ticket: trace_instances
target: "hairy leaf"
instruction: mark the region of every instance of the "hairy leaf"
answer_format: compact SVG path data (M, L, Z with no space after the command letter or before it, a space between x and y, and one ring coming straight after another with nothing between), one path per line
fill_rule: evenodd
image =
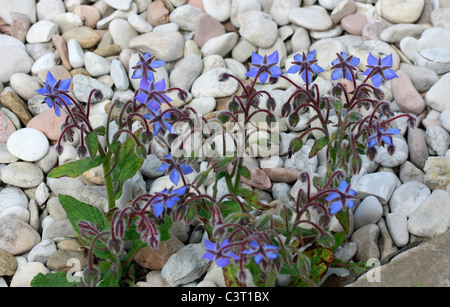
M93 159L90 157L74 161L58 166L48 173L48 177L53 178L58 178L67 176L68 177L75 178L81 175L86 171L98 166L103 163L104 157L98 156Z

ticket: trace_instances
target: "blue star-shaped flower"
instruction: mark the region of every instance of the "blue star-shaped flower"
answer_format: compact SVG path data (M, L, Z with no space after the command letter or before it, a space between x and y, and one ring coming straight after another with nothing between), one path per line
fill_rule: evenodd
M251 64L252 66L250 70L246 74L246 76L255 78L259 76L259 80L263 85L269 76L273 78L277 78L282 75L282 71L277 65L279 60L278 51L274 51L270 56L265 55L264 57L258 54L253 53L251 58L252 62Z
M356 191L350 189L350 185L344 180L343 180L338 187L338 192L331 192L325 199L331 203L330 208L330 215L338 212L344 208L349 207L347 208L351 208L354 206L354 202L356 198Z
M225 239L219 246L217 244L210 241L206 239L204 239L206 249L206 253L201 257L212 261L216 261L216 264L221 267L224 267L230 264L230 259L236 260L240 260L240 257L231 251L227 251L228 248L226 247L230 245L229 239Z
M131 78L133 79L137 79L141 78L145 79L149 81L154 81L154 74L156 71L155 69L162 67L166 62L162 60L156 60L156 57L149 54L149 53L146 53L142 54L138 54L140 59L135 66L132 67L132 69L135 69Z
M345 52L341 52L340 54L337 54L337 59L334 60L331 64L333 65L331 69L333 70L331 77L333 81L342 78L344 78L348 80L353 81L353 77L352 70L356 70L356 66L360 63L360 59L356 57L350 56Z
M312 50L308 55L302 54L303 55L298 54L294 56L294 60L296 60L292 62L293 65L288 69L287 73L295 74L296 73L300 74L304 82L310 84L312 81L313 75L317 75L325 70L318 65L314 63L318 62L315 58L316 51Z
M393 145L392 140L392 135L395 135L400 133L400 129L396 128L392 128L386 129L380 127L380 128L377 129L376 133L369 136L368 141L368 145L367 143L368 148L372 148L376 145L382 145L386 143L387 144L391 146Z
M44 100L50 108L55 108L55 114L59 117L61 114L60 106L61 108L62 106L61 98L67 105L71 105L72 103L68 97L64 93L68 91L70 85L71 79L61 80L56 80L53 76L49 71L46 76L46 80L44 83L44 87L35 91L42 95L46 97Z
M138 90L138 94L136 96L136 100L142 103L147 104L148 108L155 112L159 110L161 104L172 101L165 93L166 87L164 78L157 82L152 81L148 81L146 78L142 78L140 82L140 86Z
M184 194L186 191L187 187L185 186L178 189L166 189L160 192L160 194L165 194L165 196L160 196L156 197L152 203L154 211L156 217L160 216L164 210L164 208L171 208L180 200L180 196Z
M160 118L158 115L160 110L160 106L165 103L172 101L172 99L165 94L166 87L164 78L155 83L154 81L149 81L145 78L141 78L140 87L137 92L136 96L136 100L147 105L149 112L142 117L145 119L153 120L154 122L153 131L154 129L154 137L158 134L161 129L172 131L172 126L168 121L171 117L170 112L166 112Z
M158 172L164 172L169 171L169 177L172 182L177 186L180 178L180 174L177 167L175 165L175 161L173 161L173 157L171 153L170 153L162 160L166 162L164 163L159 167ZM193 172L193 168L189 166L183 163L184 164L178 164L178 166L184 176Z
M391 54L383 58L376 58L370 53L368 57L367 64L367 70L361 75L367 75L367 76L371 75L371 80L373 85L378 88L381 84L383 80L389 80L398 77L395 72L392 68L393 62L393 58Z
M275 259L279 256L278 255L276 251L279 247L269 244L261 245L256 241L254 240L249 243L250 248L246 250L245 250L241 253L246 254L253 255L255 262L259 265L262 260L269 261L271 258L271 260Z

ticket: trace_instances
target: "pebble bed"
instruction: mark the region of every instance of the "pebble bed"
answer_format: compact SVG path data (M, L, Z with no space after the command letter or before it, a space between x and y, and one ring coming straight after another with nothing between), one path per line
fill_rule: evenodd
M393 54L393 68L399 77L384 83L381 87L396 114L410 113L418 116L418 126L410 130L403 120L394 123L402 132L394 138L395 154L391 156L381 147L372 163L365 156L361 173L352 178L352 186L360 200L351 213L351 231L346 242L334 256L349 261L382 260L411 243L444 233L450 226L450 0L386 0L370 1L336 0L80 0L0 0L0 164L1 171L0 210L0 287L28 286L35 274L74 269L69 259L76 258L82 269L86 264L86 259L74 237L74 232L56 196L60 193L71 195L86 203L103 208L106 198L101 169L94 169L75 179L66 178L52 179L45 176L55 166L75 160L79 137L72 142L65 142L63 154L59 157L54 149L65 114L58 119L35 90L42 87L48 70L58 79L72 78L71 92L77 100L85 103L92 88L101 89L105 100L93 105L90 117L94 127L106 124L106 113L113 99L129 100L139 85L139 80L131 79L132 67L138 60L138 52L149 52L168 63L156 71L156 80L165 79L166 86L185 88L189 93L186 103L204 115L224 108L232 95L238 90L238 84L232 80L220 83L216 78L223 72L228 71L245 80L251 53L269 54L278 49L281 69L288 70L295 54L316 49L319 65L326 70L315 80L324 95L332 86L330 67L338 52L344 51L361 59L358 69L364 72L366 59L370 52L378 57ZM202 229L182 223L174 223L171 239L163 243L157 251L145 247L135 258L144 273L137 286L225 286L221 268L203 258ZM258 193L260 201L293 203L301 185L298 176L300 170L322 175L326 164L320 156L308 160L308 143L289 159L286 155L288 143L307 126L290 127L280 116L281 106L289 93L289 83L280 81L273 85L258 85L275 97L281 130L280 155L269 158L248 158L245 162L254 176L244 184ZM169 149L160 139L154 139L148 149L148 155L140 171L125 186L119 205L144 192L159 191L171 185L169 177L157 171ZM277 286L286 286L286 277L279 275ZM173 95L174 104L180 108L185 104ZM311 115L305 111L300 121L306 123ZM206 193L211 193L211 182L205 182ZM218 191L226 192L226 186L220 183ZM295 82L300 82L298 76L290 75Z

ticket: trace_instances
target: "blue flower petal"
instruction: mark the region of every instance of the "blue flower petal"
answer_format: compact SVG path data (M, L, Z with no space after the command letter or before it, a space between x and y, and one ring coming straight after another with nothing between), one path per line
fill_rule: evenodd
M163 172L167 171L170 166L168 163L163 163L158 169L157 171L159 172Z
M336 198L337 196L338 198L338 194L336 192L332 192L326 197L324 198L328 201L330 201Z
M47 95L47 91L46 87L42 87L44 88L41 88L35 91L44 96L45 96L46 93Z
M398 76L393 69L388 69L384 70L384 75L386 79L387 80L394 79L392 78L397 78Z
M389 135L384 135L386 136L382 136L381 140L385 143L392 146L392 137Z
M269 64L278 63L279 61L278 51L273 52L271 55L270 54L267 58L267 63Z
M203 259L207 259L211 261L214 261L215 257L212 253L206 252L202 257Z
M254 259L256 263L256 264L260 265L259 264L263 259L263 258L260 254L256 254L254 257Z
M368 145L367 143L368 148L374 147L377 143L376 138L377 137L372 137L374 138L369 138L368 141Z
M282 70L277 66L273 66L270 70L270 71L272 75L272 77L278 77L282 75Z
M390 66L394 65L393 64L393 58L392 54L389 54L389 55L381 59L381 65L385 67Z
M340 202L336 201L337 202L333 202L330 207L330 214L334 214L338 212L342 209L342 204Z
M378 73L374 75L371 79L373 86L375 86L377 88L380 86L383 80L381 76Z
M251 61L253 65L262 65L264 60L264 57L254 52L253 52L251 57Z
M378 59L371 54L373 53L369 53L368 59L367 60L367 64L370 66L377 66L378 62Z
M131 78L134 79L138 79L142 78L142 69L138 69L134 70L134 71Z
M170 172L169 176L170 180L176 185L178 185L179 179L180 179L180 175L176 169L174 169Z
M351 209L352 208L353 208L355 203L354 199L347 199L346 202L346 206Z
M222 257L222 258L217 259L216 264L220 267L224 267L228 265L229 263L230 265L230 261L226 258Z
M206 239L204 239L204 241L206 249L213 250L215 250L216 246L216 244Z
M318 74L324 71L324 69L319 66L320 65L314 64L312 65L311 66L311 67L315 74Z
M259 79L262 85L263 84L264 84L267 79L268 79L269 75L266 73L262 73L261 75L260 73Z
M311 51L306 57L307 61L311 61L315 59L315 55L316 51L315 49Z
M292 65L287 71L287 73L289 73L294 74L299 72L300 70L300 66L296 65Z
M148 91L150 90L150 84L149 80L145 79L147 78L142 78L140 82L139 88L143 90Z
M189 174L193 172L192 166L191 168L190 166L183 164L181 164L180 167L183 173L183 174L187 175L185 174Z
M71 79L65 79L67 80L62 80L59 87L59 90L64 90L64 91L69 89L70 83L71 83Z
M160 216L164 209L164 207L161 202L159 202L153 205L155 216L158 217Z
M383 133L398 134L400 133L400 129L396 128L390 128L385 131Z
M246 76L254 78L257 74L259 70L259 68L252 66L254 67L251 67L249 71L245 74Z
M154 68L159 68L163 66L166 62L162 60L155 60L151 63L151 67Z
M165 83L165 79L163 77L161 80L155 83L155 90L159 92L165 91L166 87Z
M332 80L337 80L342 78L343 76L342 69L337 69L333 70L333 71L331 75Z
M57 81L50 72L50 70L47 74L46 79L46 85L50 85L52 88L56 85Z
M58 105L55 104L55 113L59 118L61 115L61 111Z
M348 183L344 180L339 184L338 189L343 192L347 189L348 185Z
M349 64L353 66L354 67L355 67L360 63L360 59L356 57L354 57L350 60Z

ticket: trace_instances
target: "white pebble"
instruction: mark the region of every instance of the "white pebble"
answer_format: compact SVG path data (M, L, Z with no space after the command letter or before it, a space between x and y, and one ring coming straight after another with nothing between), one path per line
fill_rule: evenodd
M7 144L7 148L10 153L22 160L32 162L39 160L45 156L49 148L49 143L47 138L44 133L36 129L32 128L23 128L14 132L8 139Z

